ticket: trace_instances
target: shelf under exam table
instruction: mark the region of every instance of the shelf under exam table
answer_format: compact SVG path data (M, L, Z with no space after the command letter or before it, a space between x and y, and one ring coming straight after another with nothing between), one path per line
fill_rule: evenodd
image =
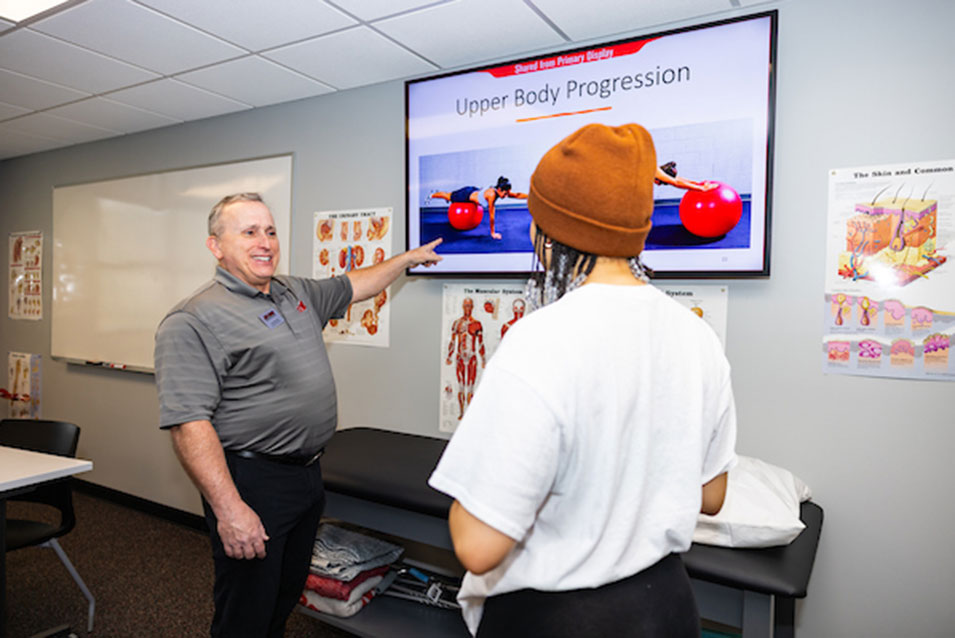
M405 557L446 575L459 576L463 571L453 556L446 520L451 498L430 488L426 482L448 442L442 439L365 427L340 430L329 443L321 462L327 498L326 516L409 541ZM794 636L795 599L805 597L821 530L824 510L813 502L802 503L801 517L807 528L788 546L763 549L732 549L695 544L683 556L703 618L741 629L743 637L789 638ZM336 618L300 607L301 611L357 635L368 637L404 635L449 638L469 636L458 612L430 607L414 602L379 596L355 616L347 619Z

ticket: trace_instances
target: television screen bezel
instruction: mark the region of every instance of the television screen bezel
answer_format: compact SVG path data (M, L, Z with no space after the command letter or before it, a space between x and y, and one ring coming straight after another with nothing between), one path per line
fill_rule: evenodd
M762 264L760 270L654 270L652 279L708 280L713 279L751 279L768 278L770 274L771 234L775 126L778 29L778 9L774 9L628 37L592 43L567 49L556 49L527 56L406 80L404 86L405 129L404 134L405 233L405 250L415 247L410 245L411 213L409 170L409 87L416 84L557 56L569 55L603 47L610 47L742 22L766 18L770 18L767 96L766 152ZM413 277L495 279L527 278L533 271L529 266L528 270L488 271L457 270L449 271L407 268L406 274ZM528 252L529 265L536 262Z

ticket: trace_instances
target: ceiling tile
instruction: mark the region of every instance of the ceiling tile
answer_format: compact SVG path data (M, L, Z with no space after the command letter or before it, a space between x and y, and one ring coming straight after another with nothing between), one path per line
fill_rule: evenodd
M47 113L102 128L130 133L175 124L181 121L124 104L119 103L106 98L94 97L64 106L50 109Z
M139 0L143 4L252 51L257 51L324 34L357 24L354 20L328 4L315 0L282 0L278 2L238 2L232 0Z
M0 102L0 121L28 113L31 111L25 108L20 107Z
M525 4L504 0L461 0L454 3L438 5L424 10L375 23L376 28L444 68L476 63L566 43L565 39ZM502 20L497 20L488 25L487 31L452 29L446 25L480 25L488 22L488 16L507 16Z
M27 29L21 29L0 38L0 67L22 73L40 79L92 93L99 93L157 78L157 75L88 50Z
M180 120L189 121L250 108L250 105L231 100L188 85L173 79L165 79L108 94L110 100L136 107Z
M334 90L323 84L257 56L251 56L190 72L177 76L178 80L257 107L305 98L330 92ZM250 82L248 78L255 78L254 82Z
M262 55L339 89L350 88L437 70L432 65L366 27L359 27L271 51Z
M123 0L87 0L87 1L31 25L32 29L58 37L93 50L163 74L170 74L203 66L242 55L245 51L164 16L148 8Z
M87 125L44 113L37 113L7 121L3 125L6 129L57 140L70 144L86 142L115 136L121 134L117 131L113 131Z
M730 0L669 0L663 3L656 0L589 0L585 2L568 2L564 0L533 0L534 4L568 36L575 41L612 36L623 32L636 30L694 17L734 9L734 3Z
M62 142L45 138L25 134L15 130L7 128L6 124L0 124L0 160L64 146Z
M369 21L410 11L431 5L436 4L436 0L330 0L337 6L363 20ZM442 3L450 0L437 0Z
M87 97L88 93L83 92L36 79L17 73L0 69L0 101L16 106L35 110L42 109Z

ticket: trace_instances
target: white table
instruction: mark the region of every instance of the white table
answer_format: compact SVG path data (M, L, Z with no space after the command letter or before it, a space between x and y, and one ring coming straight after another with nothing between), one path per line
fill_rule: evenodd
M5 573L6 541L5 537L6 523L6 499L12 496L30 491L40 484L91 470L93 466L91 461L0 446L0 638L6 638L6 578Z

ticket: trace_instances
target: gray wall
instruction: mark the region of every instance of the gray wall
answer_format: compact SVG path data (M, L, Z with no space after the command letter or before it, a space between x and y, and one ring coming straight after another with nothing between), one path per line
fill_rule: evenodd
M790 468L810 485L827 515L808 598L797 607L797 630L803 638L874 636L951 636L955 630L955 561L950 530L955 528L950 457L955 445L952 384L822 375L820 352L828 168L948 158L955 154L955 127L952 123L955 2L935 0L905 3L894 0L796 0L780 3L772 276L769 280L731 281L727 353L733 366L740 425L738 451ZM396 82L12 160L0 163L0 233L40 229L50 238L52 186L294 151L292 273L310 274L311 216L315 210L390 205L403 212L403 86ZM47 318L37 323L1 319L0 350L43 353L43 416L72 420L84 427L79 454L95 461L88 480L175 507L198 512L196 493L179 468L165 434L158 432L156 398L151 376L78 367L50 360L51 246L47 243L44 257ZM441 281L402 279L394 291L390 349L333 346L331 354L339 386L342 426L366 425L436 435ZM405 230L401 222L393 229L399 241Z

